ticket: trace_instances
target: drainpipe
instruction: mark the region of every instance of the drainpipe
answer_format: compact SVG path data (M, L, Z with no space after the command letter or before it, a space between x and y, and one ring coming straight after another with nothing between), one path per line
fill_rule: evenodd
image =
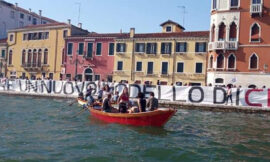
M135 33L135 28L131 28L130 31L130 37L132 40L132 52L131 56L132 54L131 59L132 57L131 64L131 81L134 81L135 77L134 76L134 70L135 66L134 68L135 60L135 54L134 56L135 48L135 41L134 37Z
M54 67L54 76L56 72L57 61L58 49L58 29L56 29L56 36L55 49L55 54Z
M174 48L175 46L173 53L172 51L173 55L173 67L172 80L173 85L175 82L175 73L176 59L176 53L175 55L176 47L176 39L174 39Z

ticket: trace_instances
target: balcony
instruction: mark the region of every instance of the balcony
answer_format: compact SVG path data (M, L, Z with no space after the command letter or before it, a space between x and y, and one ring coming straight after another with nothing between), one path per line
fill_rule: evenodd
M26 64L22 64L22 66L25 70L34 71L38 71L42 70L43 66L44 67L49 65L43 65L40 63L24 63Z
M250 7L250 13L251 15L255 14L259 14L261 17L262 14L263 4L251 4Z
M216 42L210 42L208 45L208 47L209 51L218 50L237 50L238 48L238 41L227 41L229 42L223 41L220 41Z

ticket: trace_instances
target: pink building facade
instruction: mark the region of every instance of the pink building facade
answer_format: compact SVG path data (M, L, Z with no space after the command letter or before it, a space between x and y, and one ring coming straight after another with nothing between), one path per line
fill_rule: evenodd
M65 59L63 61L64 68L63 66L62 74L65 76L63 79L84 81L98 81L96 80L112 81L112 77L114 64L114 58L115 46L114 39L120 35L118 34L105 34L89 33L91 34L80 36L76 36L66 37Z

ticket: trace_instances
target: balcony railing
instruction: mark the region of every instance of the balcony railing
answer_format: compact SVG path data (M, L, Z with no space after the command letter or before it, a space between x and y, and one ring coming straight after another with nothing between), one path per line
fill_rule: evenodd
M254 14L260 14L261 15L262 14L263 4L251 4L250 7L250 11L251 15Z
M216 42L210 42L208 45L208 47L209 51L216 50L237 50L238 48L238 41L227 41L229 42L223 41L220 41Z

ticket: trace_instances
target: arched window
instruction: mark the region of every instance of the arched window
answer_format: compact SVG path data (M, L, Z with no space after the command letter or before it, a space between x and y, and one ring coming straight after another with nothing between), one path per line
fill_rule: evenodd
M251 36L250 41L253 42L259 42L260 40L260 34L261 36L260 31L260 26L256 23L254 23L251 27L251 32L250 30Z
M25 66L25 62L26 54L26 50L23 50L22 53L21 60L22 66Z
M32 58L32 50L28 50L27 64L28 68L29 67L31 66Z
M35 67L37 66L37 50L35 48L33 51L33 59L32 66Z
M44 57L43 64L46 65L48 64L48 49L45 49L44 52Z
M211 68L212 70L213 66L213 56L211 54L209 61L209 68Z
M211 31L211 41L214 42L215 42L215 25L213 25Z
M236 67L236 58L234 54L231 54L228 58L228 69L235 69Z
M253 54L250 58L250 69L258 69L258 58L256 54Z
M224 55L223 54L219 54L217 58L217 68L220 69L224 69Z
M85 74L92 74L93 73L92 69L88 68L85 70Z
M93 73L93 70L89 68L88 68L84 70L86 71L85 72L84 76L86 81L93 81L94 77L93 79L94 76Z
M12 65L12 59L13 51L11 49L9 52L9 57L8 64L11 65Z
M40 48L38 51L38 62L37 63L38 67L41 67L42 57L42 50Z
M230 31L229 40L232 41L236 41L237 35L237 25L233 22L230 26Z
M226 27L224 23L221 23L219 26L219 35L218 40L220 41L224 41L226 37Z

